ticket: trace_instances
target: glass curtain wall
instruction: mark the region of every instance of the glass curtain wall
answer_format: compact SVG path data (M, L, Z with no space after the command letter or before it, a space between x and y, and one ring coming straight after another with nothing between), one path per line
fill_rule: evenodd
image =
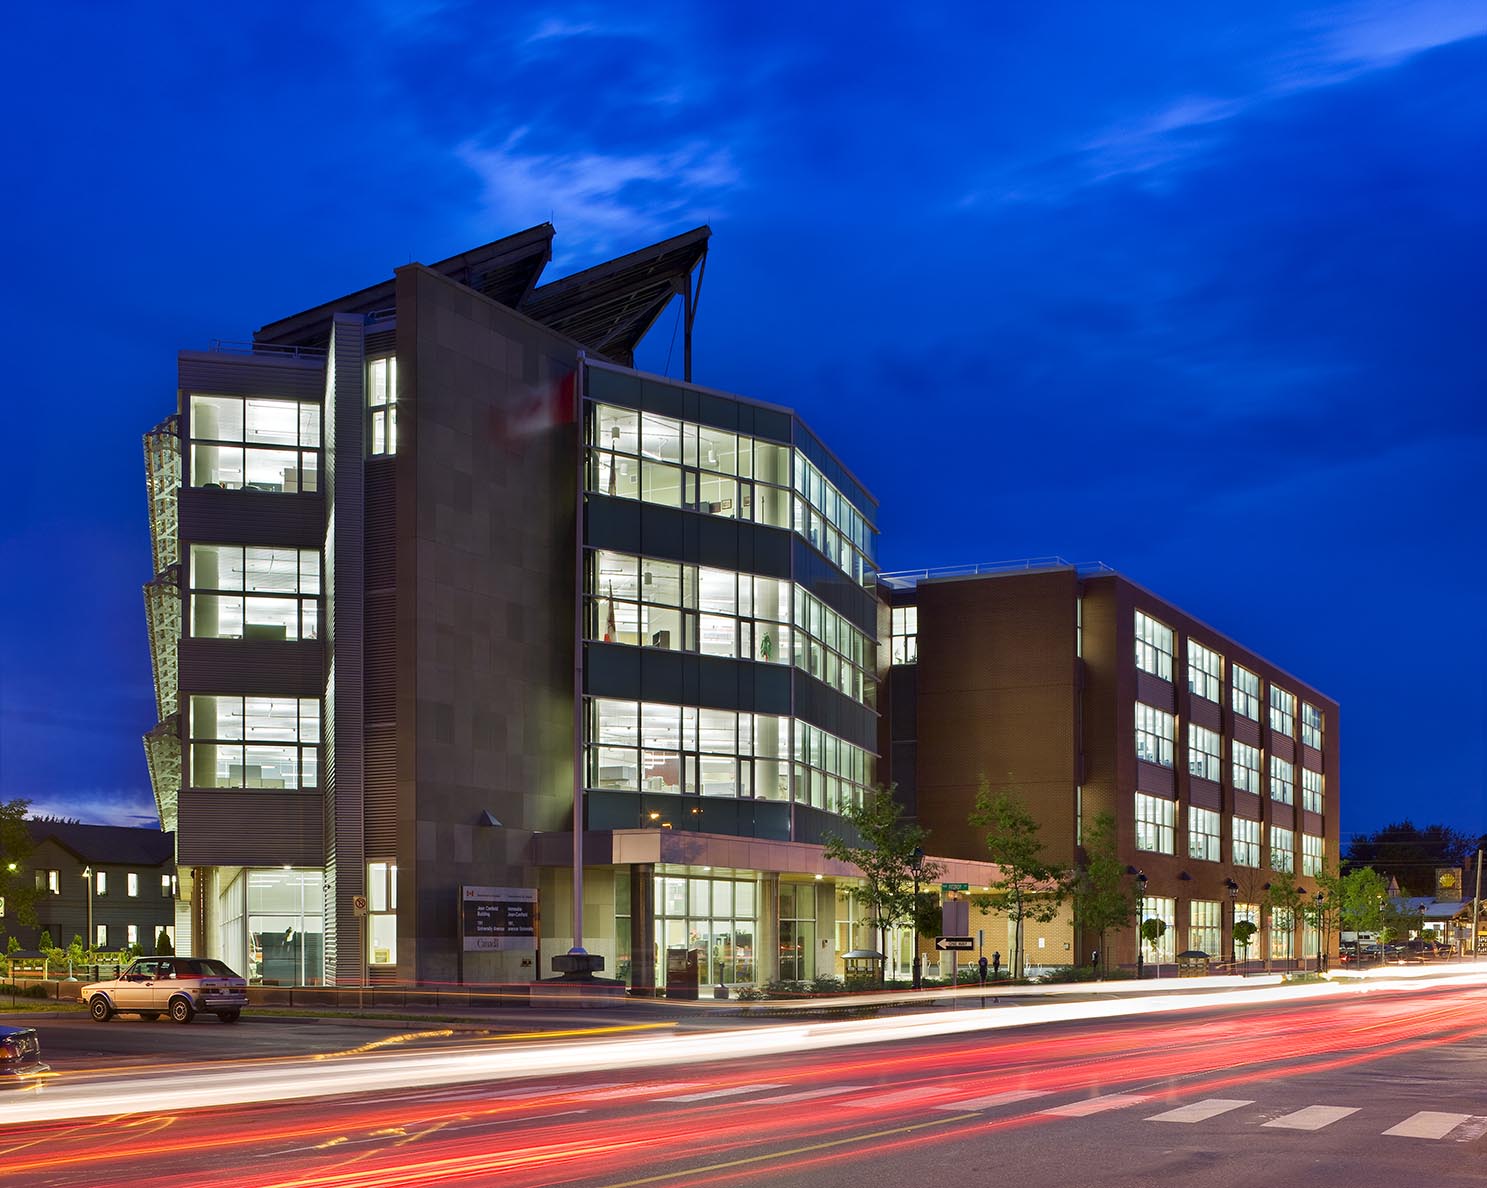
M323 874L317 870L251 870L247 872L248 977L265 984L291 985L317 985L323 982Z
M814 883L799 884L782 881L779 885L779 976L781 980L810 980L816 976L817 919L816 914L816 889Z
M667 950L680 947L698 952L700 985L747 983L755 981L755 937L757 929L757 885L754 879L658 874L654 880L657 946L655 977L657 986L665 986ZM624 946L628 951L628 919Z
M190 401L191 486L279 493L317 492L321 440L321 408L320 403L258 397L192 394Z
M317 550L233 545L193 544L190 557L191 635L206 638L293 640L317 638L320 584L320 555Z

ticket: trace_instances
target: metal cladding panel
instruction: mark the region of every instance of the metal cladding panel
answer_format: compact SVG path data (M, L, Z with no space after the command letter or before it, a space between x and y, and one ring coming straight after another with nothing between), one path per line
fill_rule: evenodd
M1303 744L1300 749L1300 766L1316 772L1324 772L1323 752L1316 748Z
M1296 745L1294 740L1288 736L1274 731L1269 731L1270 752L1283 761L1295 763Z
M183 542L234 542L319 548L324 542L326 513L324 499L315 493L286 494L185 487L179 494L179 534Z
M178 865L184 866L320 866L324 857L321 800L319 793L258 790L187 790L180 795L178 814Z
M1187 698L1188 718L1191 723L1222 733L1222 709L1217 703L1189 694Z
M276 354L261 355L225 352L181 352L178 357L178 385L182 392L191 393L233 395L252 395L317 400L323 395L325 384L325 359L315 354L303 356Z
M396 862L398 833L397 809L396 728L369 726L366 732L364 767L365 805L365 848L368 861Z
M1294 831L1296 824L1296 812L1294 806L1272 801L1270 805L1270 824Z
M1175 799L1176 794L1174 773L1172 769L1138 759L1136 766L1136 784L1138 790L1154 795Z
M1261 745L1261 735L1259 723L1254 720L1235 713L1232 717L1232 735L1234 739L1248 745L1257 747Z
M228 691L245 695L288 696L319 698L324 688L324 647L317 641L250 641L187 638L179 641L179 688L184 693L219 693Z
M396 608L394 591L390 589L368 594L365 601L365 634L364 653L365 687L363 706L364 719L368 732L375 728L392 725L396 720Z
M1139 670L1136 674L1136 688L1137 700L1156 708L1175 713L1176 709L1175 688L1171 681L1166 681L1150 673Z
M1193 777L1189 784L1189 802L1194 806L1218 812L1222 812L1222 787L1217 783Z
M1324 835L1325 823L1324 814L1303 810L1301 814L1301 827L1303 832L1315 836Z
M396 552L396 480L395 456L369 459L365 471L365 581L368 592L392 588L395 584Z
M1233 794L1234 803L1233 812L1235 816L1251 820L1261 820L1261 799L1257 794L1235 790Z

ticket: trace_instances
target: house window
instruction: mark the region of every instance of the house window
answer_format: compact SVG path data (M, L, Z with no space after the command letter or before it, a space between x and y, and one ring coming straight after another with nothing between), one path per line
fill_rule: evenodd
M1323 837L1302 833L1302 874L1314 876L1322 873L1325 850L1325 842Z
M1135 640L1137 668L1169 681L1172 677L1173 643L1174 637L1172 629L1138 610L1135 614Z
M319 598L321 591L320 551L289 547L192 544L190 558L190 635L200 638L256 640L306 640L318 638Z
M1254 673L1238 665L1233 666L1232 703L1235 714L1257 721L1259 720L1260 698L1260 678Z
M891 663L895 665L916 663L917 659L917 606L891 608Z
M175 896L177 888L177 875L163 874L160 876L161 892L162 898L171 898Z
M1288 737L1293 737L1296 700L1294 695L1273 684L1269 688L1269 723L1272 731Z
M1236 790L1248 792L1258 795L1260 791L1261 752L1258 748L1236 741L1231 742L1233 781Z
M1294 768L1291 763L1272 755L1270 759L1270 798L1277 802L1289 805L1294 803Z
M1221 781L1221 740L1217 732L1189 723L1188 728L1188 760L1189 772L1193 776L1215 782Z
M366 397L370 423L370 453L375 456L396 454L397 448L397 362L395 355L367 360Z
M100 870L94 873L95 886L94 891L97 896L106 896L108 887L108 877L106 871Z
M1232 819L1232 833L1233 861L1235 865L1257 868L1261 865L1261 827L1259 821L1236 817Z
M1141 793L1135 793L1136 848L1141 850L1170 854L1175 853L1174 801Z
M1302 768L1302 794L1304 810L1319 813L1324 812L1324 783L1322 773Z
M1174 719L1172 715L1156 708L1137 702L1135 708L1135 733L1136 751L1138 759L1168 767L1173 767L1174 738Z
M371 965L395 965L397 961L397 918L398 896L397 865L388 863L370 863L368 867L368 959Z
M61 874L60 870L46 869L37 869L35 873L35 883L37 892L56 895L60 895L60 884Z
M108 946L108 925L99 923L95 927L95 933L94 944L97 949L103 950L107 950Z
M1190 904L1190 920L1187 947L1215 957L1220 956L1221 946L1220 934L1221 922L1220 902L1216 901L1192 900Z
M1323 746L1323 725L1324 719L1322 711L1316 707L1304 702L1301 707L1302 725L1302 741L1304 745L1319 749Z
M126 894L130 897L137 897L139 893L139 878L137 873L133 872L126 873Z
M1284 873L1294 873L1294 835L1292 830L1272 825L1270 831L1270 868L1274 871Z
M194 695L190 696L191 788L310 789L318 786L318 744L320 740L320 702L312 698Z
M317 492L321 439L321 403L255 397L193 394L190 399L190 486L282 493Z
M1220 701L1223 661L1222 656L1189 638L1188 643L1188 686L1192 694L1216 703Z
M134 924L126 925L126 945L136 945L139 941L139 926Z
M1189 834L1189 856L1194 859L1216 862L1220 861L1220 813L1199 807L1189 807L1188 812Z

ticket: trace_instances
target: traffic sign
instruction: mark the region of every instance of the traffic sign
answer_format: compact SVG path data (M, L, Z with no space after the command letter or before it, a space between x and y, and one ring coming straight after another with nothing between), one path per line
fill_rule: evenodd
M940 951L969 951L975 949L975 939L971 936L936 936L935 941L935 948Z
M961 882L957 883L945 882L941 882L941 889L946 892L953 891L968 891L968 883Z
M352 897L352 903L354 915L358 917L365 917L368 913L368 900L366 896L362 895L356 895Z

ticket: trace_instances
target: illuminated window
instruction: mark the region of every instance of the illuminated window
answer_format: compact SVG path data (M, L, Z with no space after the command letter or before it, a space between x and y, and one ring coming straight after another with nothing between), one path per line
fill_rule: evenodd
M917 606L891 608L891 663L896 665L903 664L911 664L917 662Z
M1174 719L1172 714L1139 702L1135 706L1135 741L1137 758L1142 760L1170 768L1174 761Z
M1236 817L1232 819L1232 835L1233 861L1235 865L1259 868L1261 861L1261 826L1259 821Z
M1283 873L1293 873L1295 860L1294 851L1294 834L1292 830L1272 825L1270 831L1270 870Z
M160 890L162 898L171 898L175 896L177 889L177 875L163 874L160 877Z
M1220 861L1220 832L1221 818L1218 812L1198 807L1188 807L1189 835L1189 856L1194 859L1216 862Z
M368 959L370 964L384 966L395 965L397 961L397 928L398 884L396 863L369 863L368 868L367 890L368 906Z
M1235 740L1231 742L1233 782L1236 790L1259 794L1261 786L1261 751L1257 748Z
M395 454L397 450L397 361L395 356L369 359L367 364L366 385L366 398L370 421L370 453L375 456Z
M139 885L138 874L134 872L128 872L126 875L126 894L131 897L137 897L139 893Z
M1324 812L1324 783L1322 773L1303 768L1302 773L1302 794L1304 810L1319 813Z
M1175 808L1174 801L1137 792L1134 799L1134 812L1136 832L1136 849L1169 854L1175 853Z
M1294 802L1294 768L1291 763L1272 755L1270 759L1270 798L1276 802L1289 805Z
M1301 708L1302 724L1302 744L1319 749L1323 746L1323 726L1324 718L1321 710L1303 701Z
M1221 781L1221 740L1219 734L1206 728L1188 723L1188 764L1190 775L1215 782Z
M1260 698L1260 680L1257 675L1238 665L1233 665L1232 703L1235 714L1257 721L1259 720Z
M321 591L320 551L288 547L192 544L190 558L191 634L196 637L256 640L296 640L318 638L318 596Z
M126 926L126 945L133 945L138 944L139 940L139 930L138 925L130 924Z
M1242 944L1235 938L1235 951L1241 960L1247 960L1258 942L1258 931L1261 925L1261 909L1259 904L1253 903L1235 902L1233 913L1234 924L1247 923L1253 925L1256 931L1247 943Z
M1189 904L1189 929L1186 948L1203 952L1213 957L1221 956L1221 916L1220 903L1216 901L1192 900Z
M1272 959L1290 959L1294 954L1294 940L1295 918L1291 909L1277 907L1270 910L1270 955Z
M106 871L99 870L94 873L94 893L98 896L106 896L108 892L108 875Z
M108 950L108 925L99 923L95 927L95 935L94 942L97 949L104 950Z
M191 788L308 789L318 786L318 744L320 740L320 702L316 699L284 697L247 697L193 694L190 699Z
M1272 730L1287 737L1293 737L1296 700L1294 695L1273 684L1269 687L1269 723Z
M190 399L191 486L279 493L315 492L318 488L321 438L321 403L267 398L193 394Z
M1194 695L1216 703L1221 701L1223 657L1191 639L1187 642L1188 658L1188 687Z
M1323 837L1302 833L1302 874L1315 876L1322 872L1325 853L1325 841Z
M60 891L61 874L60 870L44 869L37 869L35 873L35 883L37 892L59 895Z
M1137 668L1169 681L1172 679L1173 648L1174 637L1171 628L1137 610L1135 614L1135 647Z
M1148 895L1140 906L1142 911L1142 922L1153 919L1161 920L1165 927L1159 939L1154 942L1142 938L1142 944L1145 960L1159 963L1173 961L1177 943L1176 906L1174 898Z

